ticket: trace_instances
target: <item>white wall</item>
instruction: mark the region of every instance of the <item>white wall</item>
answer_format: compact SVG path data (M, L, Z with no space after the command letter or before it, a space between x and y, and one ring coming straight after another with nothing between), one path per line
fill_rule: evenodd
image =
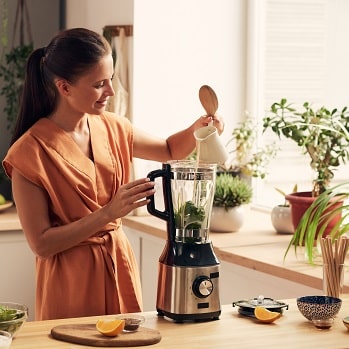
M208 84L214 88L218 96L219 102L218 113L225 118L227 124L226 133L230 130L232 124L238 120L245 104L244 87L243 81L245 72L244 63L245 45L244 22L245 14L243 1L220 0L218 6L216 0L179 0L173 1L165 0L134 0L134 24L135 28L134 43L134 117L135 123L150 131L162 135L172 132L188 125L204 112L198 97L198 91L201 85Z
M342 107L349 104L349 89L347 85L349 78L349 69L348 65L349 47L347 43L347 35L349 31L349 23L347 19L347 15L349 10L349 2L346 0L331 0L328 14L331 25L329 29L328 44L328 49L331 54L328 54L327 71L325 73L327 77L327 90L325 103L333 106Z
M85 27L95 31L101 33L104 26L118 24L133 24L133 0L97 0L99 1L91 0L66 0L66 24L67 28L78 27Z
M133 103L133 121L135 125L155 135L165 137L187 126L204 113L198 97L198 92L201 85L208 84L215 88L219 101L218 113L224 117L226 124L226 130L223 135L223 141L228 138L233 127L243 116L245 105L245 0L220 0L218 6L216 0L143 0L125 1L101 0L97 2L90 0L67 0L67 27L84 26L100 32L105 25L118 24L134 24L134 35L131 41L133 46L132 79L131 84ZM156 165L139 161L137 165L136 176L144 175Z

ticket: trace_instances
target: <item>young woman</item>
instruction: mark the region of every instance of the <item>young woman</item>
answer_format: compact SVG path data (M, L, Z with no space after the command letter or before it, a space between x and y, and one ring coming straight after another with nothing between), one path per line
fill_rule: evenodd
M195 148L194 130L208 124L212 119L219 132L223 132L223 122L216 116L202 116L186 129L163 139L148 135L134 127L127 119L105 111L108 98L114 94L111 82L113 75L113 61L109 44L101 35L86 29L79 28L63 31L53 38L47 47L35 50L28 60L26 76L18 119L11 146L3 162L7 174L12 180L13 193L20 221L29 244L36 256L37 283L36 294L36 316L37 320L142 311L141 289L137 267L131 247L122 229L121 218L137 208L147 204L147 196L154 194L153 184L146 178L130 181L131 162L133 157L163 162L168 160L185 158Z

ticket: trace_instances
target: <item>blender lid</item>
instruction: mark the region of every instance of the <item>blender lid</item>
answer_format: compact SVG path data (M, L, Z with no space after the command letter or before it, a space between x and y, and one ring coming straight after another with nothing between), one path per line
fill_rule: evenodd
M282 313L284 308L288 309L288 304L287 304L261 295L257 297L252 299L246 300L242 300L235 302L231 303L234 308L235 306L239 307L238 312L243 315L254 317L254 310L256 306L260 306L264 307L269 310Z

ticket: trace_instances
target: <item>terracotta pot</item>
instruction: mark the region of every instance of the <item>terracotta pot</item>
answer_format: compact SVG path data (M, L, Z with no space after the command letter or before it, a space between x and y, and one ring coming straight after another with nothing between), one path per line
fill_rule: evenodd
M292 221L295 231L297 228L299 223L305 212L311 205L315 201L316 197L312 197L312 192L297 192L290 194L286 195L286 199L289 201L291 208ZM324 232L323 236L328 235L334 226L341 218L341 214L339 211L338 215L334 216L327 226ZM339 207L344 203L338 202L332 207L335 208ZM318 228L321 229L321 223Z

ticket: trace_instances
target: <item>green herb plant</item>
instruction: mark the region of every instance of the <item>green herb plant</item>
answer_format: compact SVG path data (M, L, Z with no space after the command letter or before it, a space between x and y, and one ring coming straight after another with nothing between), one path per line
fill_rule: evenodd
M272 158L276 157L277 150L276 143L268 144L262 147L256 147L258 132L258 126L251 117L247 117L244 121L239 124L232 132L232 136L227 142L226 147L231 157L224 166L222 166L218 169L222 172L231 171L239 172L246 176L264 179L267 175L267 168Z
M223 207L227 210L232 207L250 203L252 198L252 194L253 194L251 186L245 181L239 177L234 177L227 173L223 173L218 175L216 179L216 184L214 197L213 202L213 206Z

